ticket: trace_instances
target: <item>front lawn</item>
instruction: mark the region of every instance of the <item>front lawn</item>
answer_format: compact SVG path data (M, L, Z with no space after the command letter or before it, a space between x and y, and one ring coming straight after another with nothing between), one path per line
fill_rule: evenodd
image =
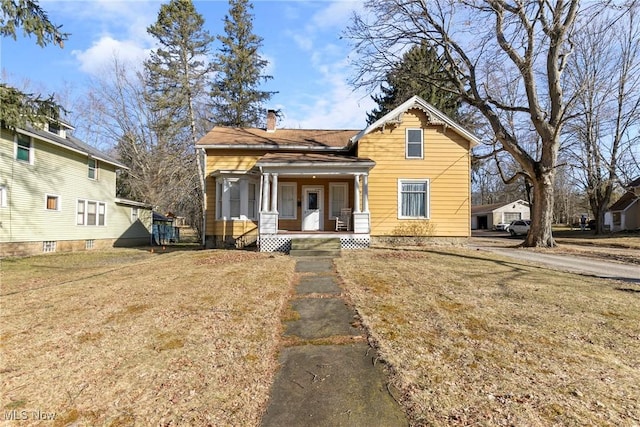
M335 261L347 293L393 373L392 382L402 391L395 397L406 406L414 425L636 425L640 423L640 285L585 277L530 266L521 261L464 249L423 248L410 250L377 249L350 252Z
M27 420L19 425L40 425L37 418L55 414L54 425L193 425L257 425L266 403L273 376L278 367L276 357L281 330L280 314L293 287L294 261L286 256L234 251L190 251L163 253L127 249L40 256L0 260L0 370L1 374L0 403L5 419L11 416Z

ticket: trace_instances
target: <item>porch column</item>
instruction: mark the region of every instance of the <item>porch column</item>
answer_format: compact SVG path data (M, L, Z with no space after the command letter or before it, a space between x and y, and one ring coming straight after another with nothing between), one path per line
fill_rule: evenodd
M363 196L362 194L363 202L363 212L369 212L368 195L368 174L364 174L363 177Z
M262 177L262 206L261 208L262 212L268 212L269 208L269 173L264 173Z
M358 213L361 212L360 203L360 185L359 180L360 176L361 175L357 174L354 177L354 212Z
M272 175L272 186L271 207L271 211L275 213L277 213L277 202L278 180L278 174L274 173Z

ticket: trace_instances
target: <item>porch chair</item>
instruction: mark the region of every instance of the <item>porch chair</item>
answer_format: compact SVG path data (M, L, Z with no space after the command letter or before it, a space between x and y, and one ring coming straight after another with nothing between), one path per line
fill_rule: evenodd
M344 208L340 210L340 215L335 218L336 227L335 230L338 231L348 231L350 227L351 212L352 212L351 208Z

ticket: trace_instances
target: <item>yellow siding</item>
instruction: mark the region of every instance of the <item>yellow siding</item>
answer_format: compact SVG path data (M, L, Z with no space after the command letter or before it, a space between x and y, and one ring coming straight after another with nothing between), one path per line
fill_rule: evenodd
M371 214L371 234L375 236L393 235L409 225L416 224L416 220L398 220L397 204L398 192L398 179L430 179L430 225L432 235L446 237L462 237L470 235L470 150L469 142L444 126L429 125L425 114L418 110L410 110L403 115L403 123L396 128L372 132L361 139L358 144L358 156L372 159L376 164L369 174L369 207ZM207 150L207 235L230 236L236 238L244 234L257 232L257 225L251 221L233 221L228 224L222 221L215 221L215 179L208 176L216 170L250 170L265 152L249 150ZM349 186L349 204L353 205L353 179L296 179L281 177L280 182L295 181L297 185L297 201L302 202L302 186L323 184L325 197L324 229L329 231L334 225L329 213L329 182L347 182ZM424 128L424 159L405 159L405 132L407 128ZM278 228L283 230L301 230L301 208L298 206L296 220L281 220ZM250 223L253 229L247 230Z
M359 141L358 156L370 158L376 162L376 166L371 170L369 177L369 204L371 215L371 234L379 236L396 234L408 224L417 222L412 220L398 220L398 178L407 179L418 178L430 180L430 219L433 235L447 237L468 236L470 232L470 170L469 143L451 130L445 130L443 126L427 126L425 114L416 110L411 110L404 114L402 125L395 128L372 132ZM424 159L405 159L405 132L407 128L424 128Z
M207 175L217 170L250 170L265 152L261 152L254 150L249 151L241 150L207 150L207 160L206 167Z

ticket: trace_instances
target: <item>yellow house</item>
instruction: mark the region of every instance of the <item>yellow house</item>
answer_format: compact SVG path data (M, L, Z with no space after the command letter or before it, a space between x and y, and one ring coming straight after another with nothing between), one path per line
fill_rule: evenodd
M367 248L374 239L421 236L463 238L470 236L470 149L479 142L476 137L419 97L415 96L363 130L330 130L276 129L275 111L268 112L266 129L215 127L196 143L206 154L205 236L207 247L242 246L257 243L262 251L289 251L292 238L333 235L340 238L343 248Z

